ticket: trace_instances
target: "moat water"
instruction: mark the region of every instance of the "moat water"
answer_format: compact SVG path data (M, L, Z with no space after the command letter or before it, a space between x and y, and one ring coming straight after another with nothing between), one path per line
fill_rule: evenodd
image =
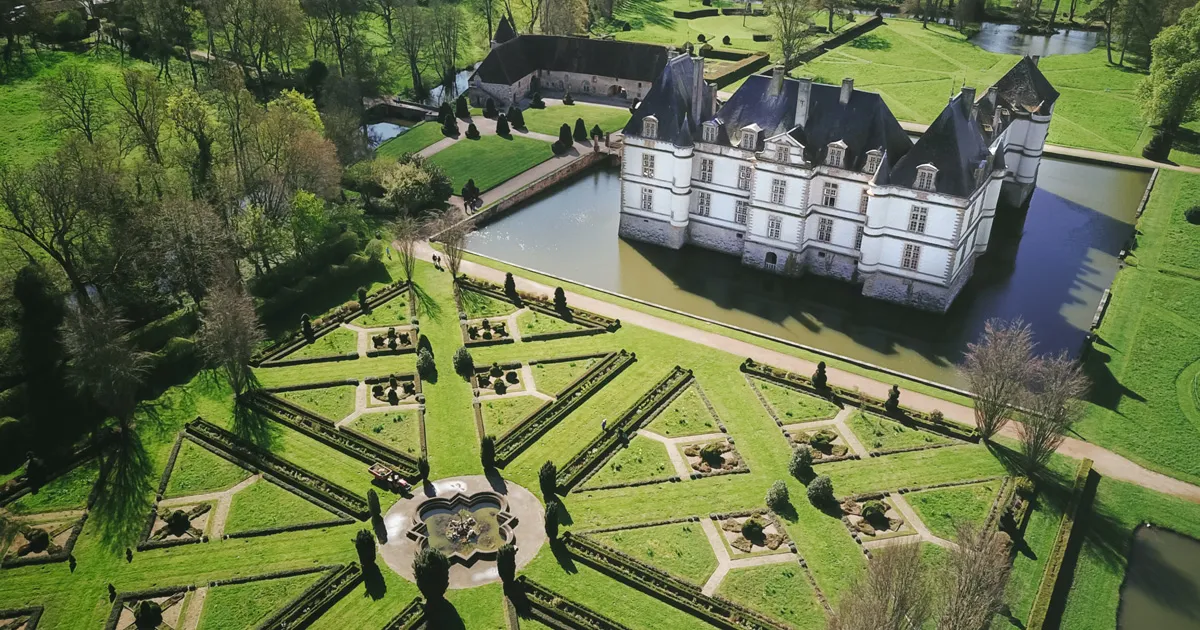
M469 236L470 251L729 324L941 382L962 384L955 367L968 342L977 338L987 319L1020 317L1032 324L1041 351L1079 351L1102 293L1110 286L1119 264L1117 256L1132 233L1135 212L1150 175L1146 173L1046 159L1027 209L1000 207L989 252L979 260L972 279L946 314L932 314L863 297L858 285L811 276L790 280L742 266L736 257L687 246L677 251L618 238L620 191L616 170L596 170L550 191Z
M1099 44L1101 33L1097 31L1069 30L1064 29L1053 35L1035 35L1018 33L1019 25L988 22L983 22L979 33L970 38L970 42L988 51L995 53L1044 56L1080 54L1089 52Z
M1200 627L1200 541L1168 530L1151 527L1142 527L1135 532L1128 561L1126 576L1120 592L1120 604L1117 623L1118 629L1190 630Z

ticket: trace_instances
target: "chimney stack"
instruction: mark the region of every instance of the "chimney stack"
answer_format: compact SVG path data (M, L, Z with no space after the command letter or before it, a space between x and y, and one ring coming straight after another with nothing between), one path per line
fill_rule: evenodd
M998 98L998 89L993 85L989 90L987 99L991 102L993 109L993 116L991 125L992 139L995 139L1001 133L1003 124L1000 111L1000 104Z
M1038 66L1039 64L1040 59L1040 55L1033 55L1030 57L1033 64L1033 65Z
M803 78L798 81L798 86L796 104L794 122L794 126L803 127L806 125L808 116L811 94L812 80Z
M691 118L694 121L703 114L702 109L707 88L704 79L704 58L698 56L692 57L693 67L693 72Z
M776 97L780 95L783 91L784 78L785 76L784 66L780 64L776 64L772 70L771 80L769 90L769 96Z
M709 99L708 108L706 112L705 120L708 120L714 117L717 111L718 101L718 89L716 83L708 83L707 86L709 94Z
M974 87L962 86L960 93L960 100L963 102L961 106L966 107L969 114L969 118L972 120L976 120L976 112L975 99L976 91Z
M854 82L853 78L844 78L841 87L839 102L843 105L848 104L854 89Z

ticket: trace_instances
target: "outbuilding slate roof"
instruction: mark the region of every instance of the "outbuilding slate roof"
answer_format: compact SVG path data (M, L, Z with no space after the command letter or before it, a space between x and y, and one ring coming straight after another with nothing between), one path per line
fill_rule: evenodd
M692 146L695 121L703 119L706 113L713 111L712 95L703 87L701 112L692 112L694 98L696 63L689 55L678 55L668 62L641 103L634 112L624 131L625 135L640 136L642 131L642 120L652 114L658 121L657 139L669 141L678 146Z
M963 92L954 97L904 157L894 163L889 171L877 173L875 180L876 185L893 185L912 188L916 180L918 167L931 163L937 170L935 181L935 192L963 197L969 197L978 187L975 176L976 169L986 165L991 152L978 122L971 117L972 101Z
M518 35L492 49L474 73L485 83L510 85L538 70L575 73L625 79L650 83L656 80L667 62L668 54L665 47L641 43L559 36L535 35Z
M507 16L503 16L496 28L492 40L498 44L503 44L517 37L518 36L514 28L510 22Z

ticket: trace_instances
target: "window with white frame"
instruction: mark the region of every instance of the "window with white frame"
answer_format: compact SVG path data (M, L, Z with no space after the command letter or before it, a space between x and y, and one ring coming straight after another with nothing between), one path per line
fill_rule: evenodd
M838 183L826 182L823 187L822 204L823 205L831 207L836 207L838 192Z
M836 144L829 145L827 155L826 164L833 167L842 168L844 163L845 153L845 147Z
M928 211L927 207L913 206L910 212L908 227L908 232L925 233Z
M863 190L860 196L859 208L859 213L864 214L868 211L869 195L867 191Z
M717 141L717 126L712 123L705 123L703 126L702 135L703 141L706 142L712 143Z
M857 228L855 242L855 249L861 251L864 234L864 226L858 226Z
M775 148L775 161L782 163L789 163L789 157L790 153L788 147L782 145Z
M935 191L935 185L936 169L928 165L917 167L917 176L914 186L916 190L931 191Z
M651 116L643 119L642 135L647 138L657 138L658 120Z
M833 225L832 219L828 218L820 218L818 224L817 240L823 242L830 242L831 240Z
M707 192L699 192L697 199L697 214L704 217L710 216L711 206L711 194Z
M751 167L747 165L739 165L738 182L738 188L744 190L750 190L751 171Z
M746 130L742 132L739 145L742 149L753 150L756 146L756 133L750 130Z
M782 226L782 222L780 218L776 216L772 216L768 218L767 235L769 238L778 240L781 236Z
M653 211L653 189L649 187L643 187L641 190L641 208L645 211Z
M771 198L771 202L775 204L783 204L786 196L786 180L779 178L772 179Z
M867 160L863 171L869 174L875 174L881 162L881 153L877 150L872 150L867 153Z
M919 265L920 249L919 245L909 244L905 244L903 251L901 263L901 268L912 270L917 270Z
M714 162L712 159L703 158L700 162L700 181L703 182L708 183L712 181Z
M642 176L644 177L653 178L655 174L655 157L653 154L643 153L642 158Z
M749 204L745 201L740 200L735 203L734 221L738 224L745 225L748 223L748 214Z

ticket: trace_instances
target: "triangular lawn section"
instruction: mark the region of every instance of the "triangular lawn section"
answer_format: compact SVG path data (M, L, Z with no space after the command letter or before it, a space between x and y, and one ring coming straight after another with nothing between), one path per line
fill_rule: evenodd
M298 405L318 415L335 422L342 420L353 412L356 407L356 400L357 388L352 385L339 385L337 386L279 392L273 392L273 395Z
M511 303L499 300L484 294L469 290L461 291L461 299L463 310L469 320L498 317L504 317L516 311L517 307Z
M564 361L540 362L533 365L532 370L537 390L552 396L559 393L599 362L604 357L592 357L594 358L579 359Z
M261 479L233 495L231 507L225 526L225 534L335 520L337 515L266 479Z
M753 384L767 401L775 410L779 418L784 424L788 424L832 418L836 416L839 411L838 407L827 400L797 391L778 384L759 379L750 379Z
M394 297L381 304L376 305L369 313L365 313L350 321L353 325L364 328L379 328L403 325L407 325L410 321L410 315L408 303L408 291L401 291Z
M200 446L191 440L183 439L173 467L164 496L170 498L224 491L249 478L252 472Z
M693 385L688 387L647 425L646 429L667 437L677 437L717 433L721 430L715 418L704 403L697 388Z
M363 414L345 426L356 432L388 445L400 452L418 459L421 455L420 440L420 418L417 409L392 412Z
M498 437L523 420L541 406L549 403L537 397L527 395L523 396L515 396L481 401L481 409L486 433Z
M358 333L343 327L339 327L318 338L312 343L304 345L294 351L279 358L289 360L293 359L314 358L348 354L356 351L358 347Z
M517 318L518 327L522 337L544 334L575 331L585 329L585 326L567 321L555 316L533 311L526 311Z
M665 479L675 475L675 470L666 451L666 445L646 437L635 435L627 447L620 450L599 469L586 483L586 487L605 486L615 484Z
M824 610L798 561L735 569L730 570L717 590L717 595L741 604L770 617L786 622L798 630L822 630L826 625Z
M4 507L15 514L27 514L79 509L86 507L87 500L99 476L99 460L94 458L80 464L71 470L45 484L34 493L28 494Z
M899 449L952 443L955 441L939 434L911 428L900 423L871 414L857 412L847 421L848 425L862 443L870 450L875 451Z
M978 527L984 522L1000 490L1003 480L993 480L988 482L923 491L907 494L905 498L915 510L920 518L934 535L947 540L955 540L957 526L964 524L972 524Z
M679 577L698 585L703 585L719 565L716 556L699 522L685 522L650 527L629 529L588 535L593 538Z
M206 596L197 630L225 630L237 628L255 628L270 615L281 608L324 576L321 572L295 576L248 582L239 584L211 587Z

